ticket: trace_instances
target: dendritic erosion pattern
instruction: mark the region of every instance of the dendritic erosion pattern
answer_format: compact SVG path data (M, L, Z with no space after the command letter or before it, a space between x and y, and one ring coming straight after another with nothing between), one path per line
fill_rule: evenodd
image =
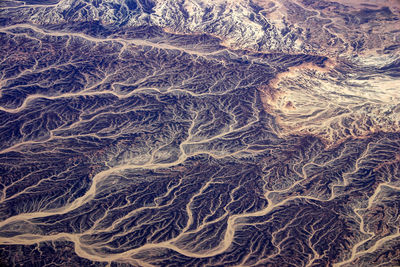
M339 1L287 0L278 1L134 0L36 0L0 1L0 266L214 266L400 266L400 4L396 1Z

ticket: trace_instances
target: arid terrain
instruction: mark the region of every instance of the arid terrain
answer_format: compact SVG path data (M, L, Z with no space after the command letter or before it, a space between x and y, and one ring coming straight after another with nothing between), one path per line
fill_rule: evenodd
M400 266L400 1L364 0L81 0L2 0L0 4L0 266L202 266L339 267Z

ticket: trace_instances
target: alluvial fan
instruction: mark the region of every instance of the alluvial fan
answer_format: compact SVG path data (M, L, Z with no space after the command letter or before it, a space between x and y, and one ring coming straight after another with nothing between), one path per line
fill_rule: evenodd
M303 266L400 266L400 1L391 0L96 0L2 0L0 7L0 265L11 266Z

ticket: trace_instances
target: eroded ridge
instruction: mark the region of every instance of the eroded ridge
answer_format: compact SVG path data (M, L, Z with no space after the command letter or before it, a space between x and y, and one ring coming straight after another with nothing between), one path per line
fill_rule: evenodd
M377 132L400 132L400 99L399 88L400 80L397 75L399 58L387 58L382 62L370 60L368 63L364 58L351 63L338 60L337 62L327 61L324 68L314 65L306 64L288 69L288 71L278 74L268 85L260 86L263 102L266 110L276 116L278 124L282 127L280 134L285 136L290 134L311 135L320 136L328 146L334 146L350 138L363 138Z
M398 120L398 49L395 45L396 32L382 33L388 40L365 41L365 54L357 58L353 55L364 46L358 43L355 49L338 49L356 35L350 34L359 22L352 20L346 24L346 15L367 19L365 27L372 27L386 16L391 30L395 31L396 4L388 10L381 6L369 6L366 13L363 5L347 6L345 2L325 2L322 9L313 1L216 1L215 6L206 1L186 1L180 5L174 1L66 1L28 1L6 1L0 6L4 19L0 19L0 122L0 170L0 264L12 265L73 266L400 266L400 140ZM320 27L322 39L329 32L335 35L334 44L317 49L309 41L315 32L301 33L294 39L295 33L313 21ZM338 34L344 26L349 29L343 36ZM325 18L333 14L339 16L333 19Z

